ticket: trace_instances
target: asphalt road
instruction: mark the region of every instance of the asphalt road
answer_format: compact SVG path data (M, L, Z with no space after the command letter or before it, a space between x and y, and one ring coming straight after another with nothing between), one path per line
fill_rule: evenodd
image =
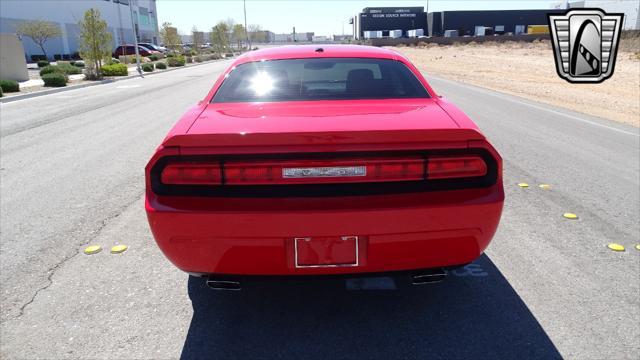
M269 283L250 283L239 293L210 291L202 282L175 269L160 253L148 230L143 207L144 165L173 123L190 106L203 97L227 62L215 63L0 105L0 270L1 292L0 357L5 358L344 358L510 358L637 359L640 355L640 252L632 247L640 241L640 139L638 129L446 80L431 79L435 89L459 105L483 130L505 158L506 204L500 229L486 254L467 268L450 272L446 282L413 288L400 279L378 279L363 283L336 281ZM81 254L86 244L99 244L107 249L96 255ZM110 255L107 248L119 243L131 246L124 254ZM626 245L627 251L619 254L605 248L610 241ZM573 221L562 218L563 212L575 212L580 218ZM517 187L518 181L530 183L528 190ZM548 190L537 188L543 183L552 185Z

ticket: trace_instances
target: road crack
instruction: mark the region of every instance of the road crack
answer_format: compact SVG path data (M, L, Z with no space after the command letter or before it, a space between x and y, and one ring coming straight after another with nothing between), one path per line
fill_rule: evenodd
M53 277L56 273L64 264L73 259L81 253L80 249L88 244L104 230L107 226L140 200L144 194L144 189L142 192L134 197L134 200L129 202L120 208L116 210L114 214L103 219L96 229L90 232L92 234L91 238L82 242L76 247L75 247L73 252L64 257L54 265L50 267L46 270L47 275L46 284L35 291L29 300L22 305L18 310L18 314L12 317L5 319L2 323L18 319L24 315L27 307L33 303L41 292L49 288L53 283Z

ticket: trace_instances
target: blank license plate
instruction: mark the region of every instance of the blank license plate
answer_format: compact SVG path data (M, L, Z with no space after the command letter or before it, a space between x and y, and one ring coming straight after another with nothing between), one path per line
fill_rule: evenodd
M343 266L358 266L358 236L340 236L338 237L313 237L295 238L295 261L296 267L320 267Z

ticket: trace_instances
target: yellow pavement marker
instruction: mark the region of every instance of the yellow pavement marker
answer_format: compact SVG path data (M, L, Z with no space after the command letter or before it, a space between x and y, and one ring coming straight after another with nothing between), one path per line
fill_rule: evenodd
M611 250L619 252L625 251L625 250L624 246L616 243L611 243L606 246Z
M102 249L101 246L97 245L92 245L90 246L89 246L84 249L84 253L88 255L99 253Z
M116 245L111 248L111 252L112 254L116 254L121 253L127 250L128 248L128 246L124 245Z
M640 250L640 244L636 244L635 246L636 250Z
M551 185L547 184L540 184L539 187L540 188L544 190L550 189L551 187Z
M518 183L517 185L522 188L528 188L529 186L529 184L525 183Z
M564 213L563 216L564 217L568 219L574 220L579 218L578 217L576 214L572 213Z

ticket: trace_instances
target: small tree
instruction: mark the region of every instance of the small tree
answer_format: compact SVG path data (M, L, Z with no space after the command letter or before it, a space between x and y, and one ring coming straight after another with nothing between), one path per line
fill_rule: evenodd
M62 36L62 32L59 26L50 22L39 20L35 20L31 21L26 21L18 25L16 30L19 35L29 37L40 47L45 57L48 58L44 46L49 39Z
M228 28L226 23L221 21L211 29L210 37L210 41L218 53L222 55L228 47Z
M237 46L239 50L242 42L245 41L246 37L246 32L244 26L241 24L235 24L233 28L232 35L233 33L233 39L237 42Z
M103 62L111 58L112 46L112 37L110 33L107 29L107 25L106 21L102 20L100 14L99 10L91 8L84 13L84 18L79 22L80 32L80 39L79 52L82 59L85 60L85 69L87 77L95 79L101 77L100 70Z
M204 33L198 30L196 26L193 26L192 31L192 42L196 52L199 53L200 51L201 45L205 44L204 43Z
M170 22L163 23L160 31L160 35L165 47L169 48L171 50L175 53L182 45L180 37L177 32L177 28L173 27Z
M235 20L232 18L228 18L225 20L227 35L227 42L228 46L230 46L232 42L233 30L235 24Z
M264 42L267 40L265 34L260 25L254 24L249 24L248 26L248 30L250 45L251 47L251 42L255 41L256 42Z

